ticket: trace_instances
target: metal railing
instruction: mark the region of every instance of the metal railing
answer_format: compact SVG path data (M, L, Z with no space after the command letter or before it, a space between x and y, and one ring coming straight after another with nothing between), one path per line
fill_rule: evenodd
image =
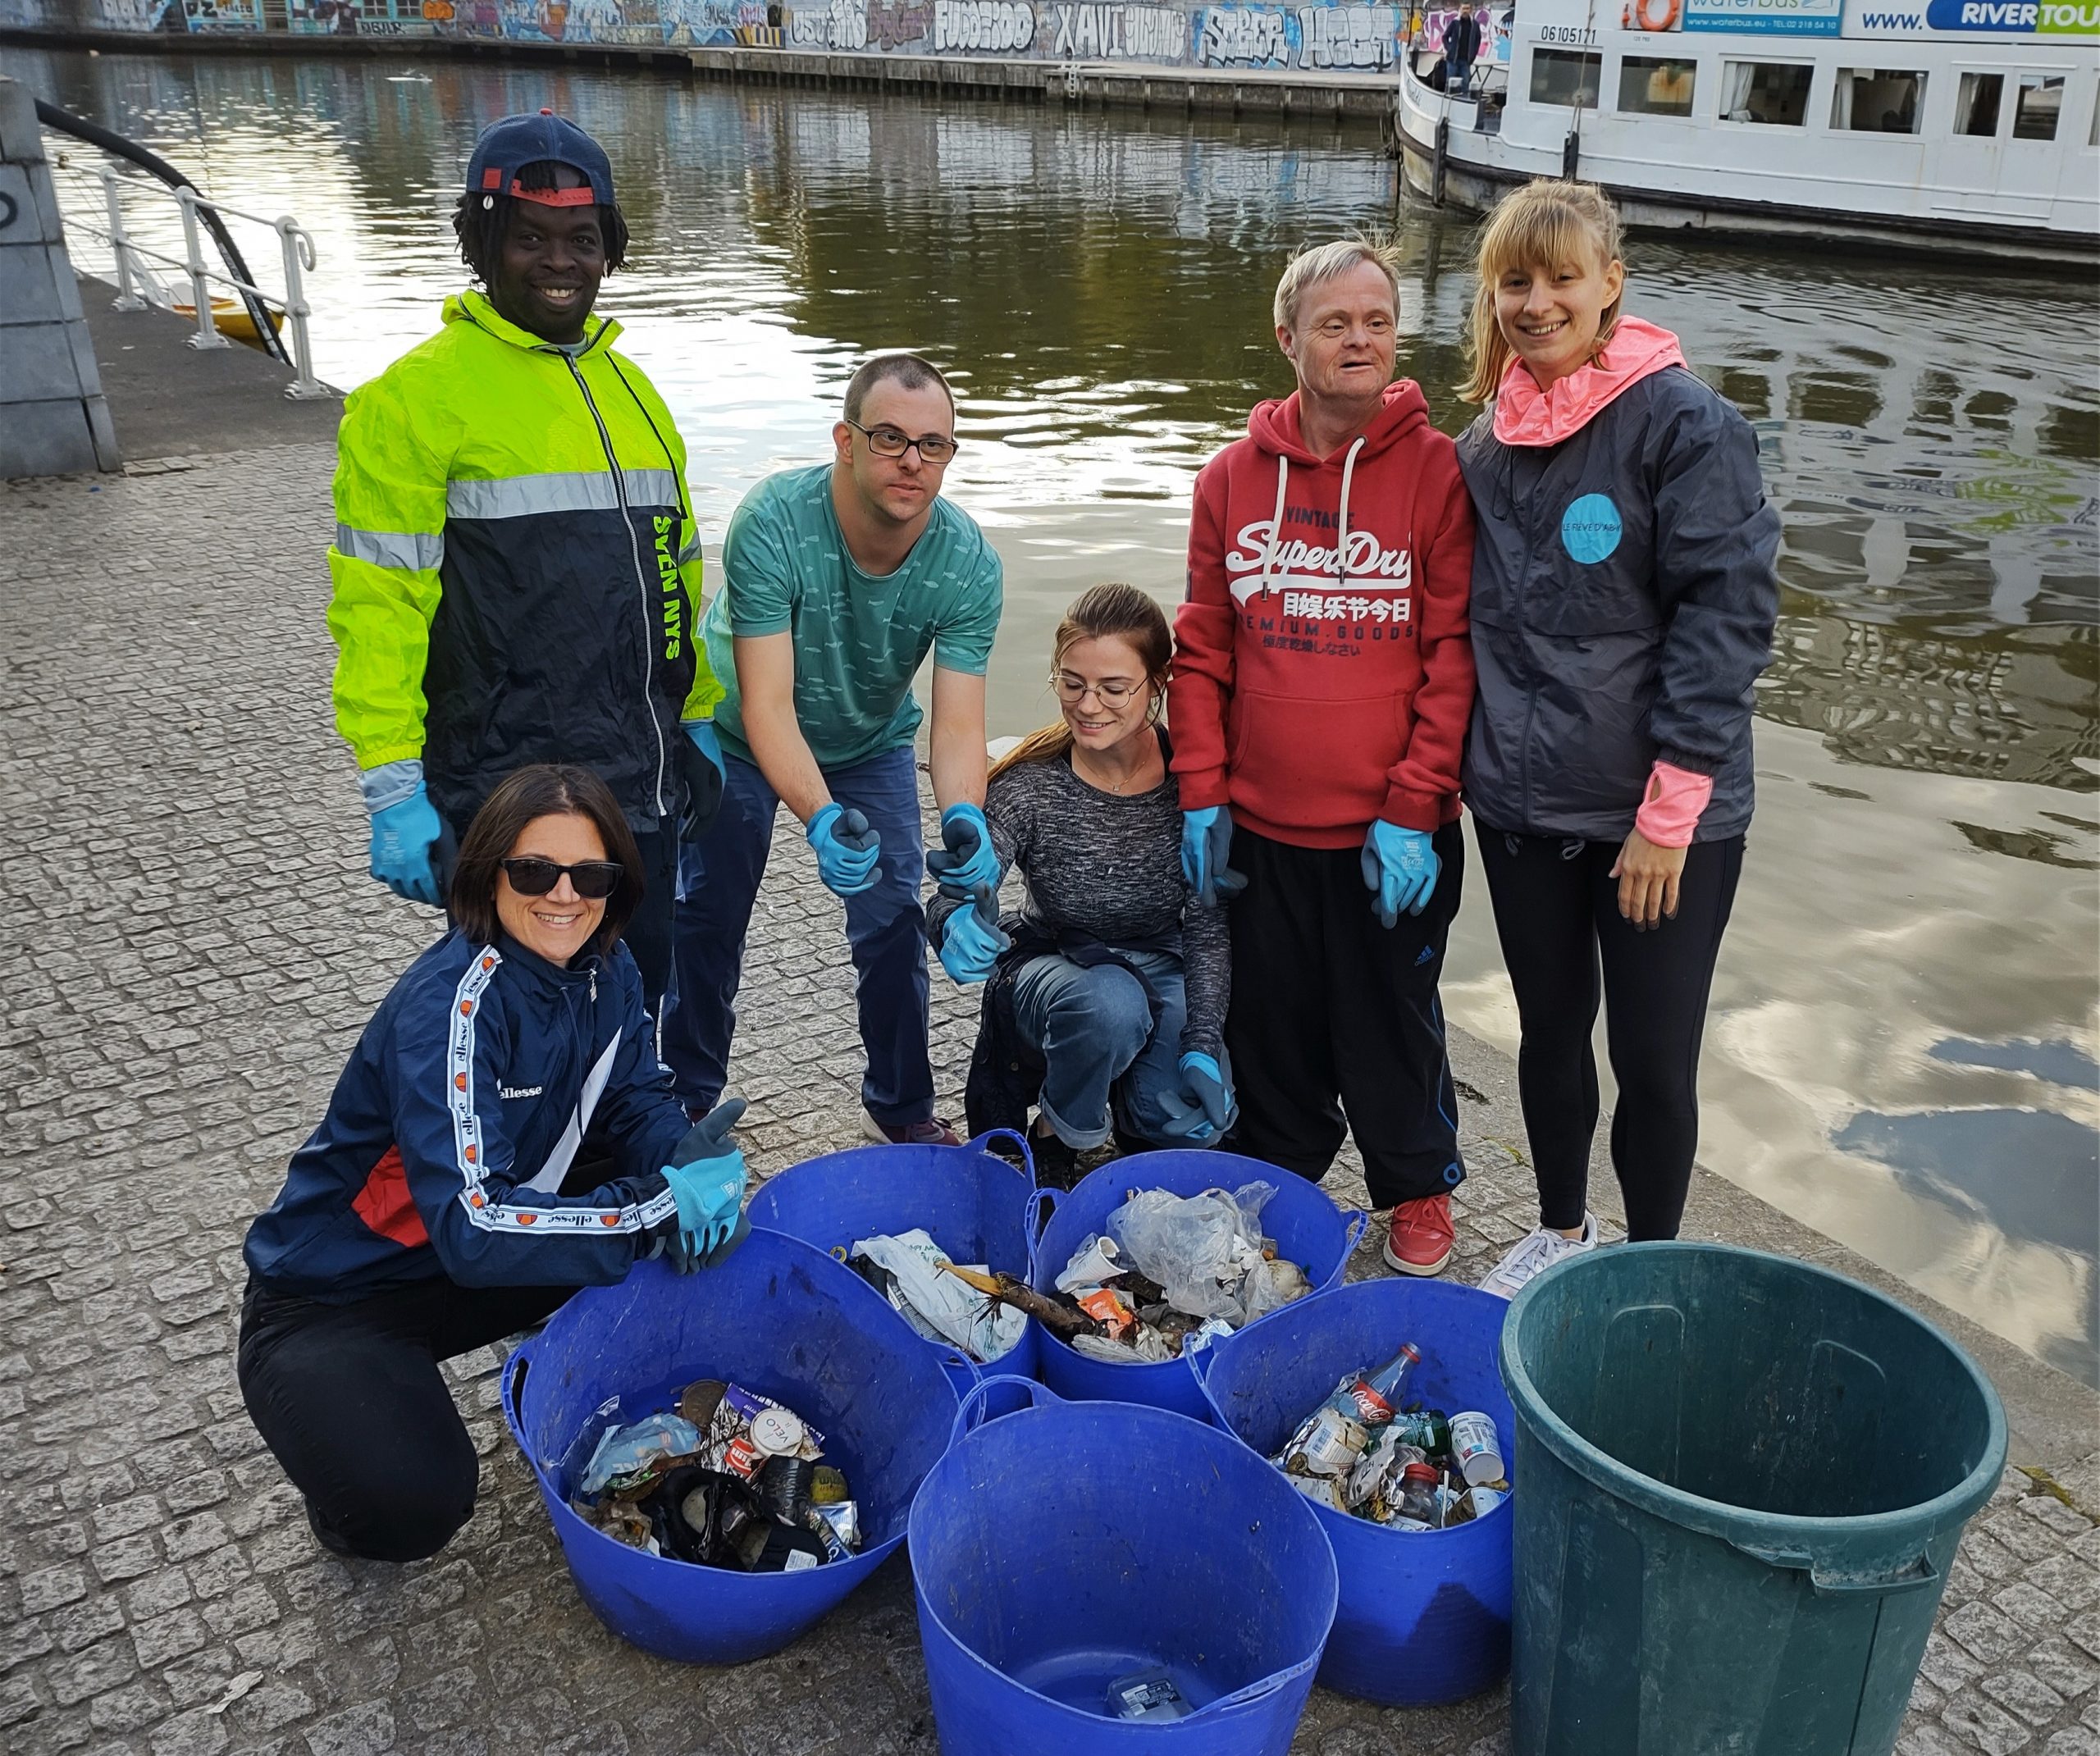
M281 312L290 335L290 353L295 376L285 393L291 399L329 398L336 393L314 376L308 323L312 312L304 291L304 274L316 266L311 236L290 215L272 219L208 201L189 185L174 188L124 176L106 164L100 169L119 294L114 308L129 312L147 308L136 285L151 276L145 263L159 262L188 276L197 326L187 344L203 351L231 344L216 326L211 294L213 281L246 297L251 310ZM284 275L282 295L208 265L203 253L200 210L248 221L275 232L281 244ZM180 259L150 249L132 237L125 225L121 200L127 191L174 201L180 208L186 254Z

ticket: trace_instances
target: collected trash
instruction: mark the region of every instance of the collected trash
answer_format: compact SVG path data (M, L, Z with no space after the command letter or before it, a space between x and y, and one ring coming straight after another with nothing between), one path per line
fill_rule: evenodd
M948 1258L926 1230L917 1228L899 1234L877 1236L856 1241L844 1255L847 1264L882 1293L897 1311L926 1339L953 1344L980 1365L1002 1358L1020 1341L1026 1331L1026 1313L1013 1307L972 1296L971 1286L952 1275ZM984 1275L986 1265L963 1265L972 1275Z
M786 1406L730 1382L701 1379L684 1387L675 1410L622 1421L618 1398L594 1412L592 1425L603 1421L570 1500L572 1510L615 1541L660 1557L747 1572L792 1571L851 1557L861 1546L858 1511L842 1471L822 1463L824 1436ZM592 1430L587 1427L572 1449L573 1456Z
M1154 1667L1113 1680L1109 1687L1107 1704L1110 1713L1120 1720L1142 1722L1169 1722L1186 1717L1193 1709L1164 1667Z
M1073 1253L1047 1293L1011 1277L951 1269L947 1271L995 1302L1035 1316L1053 1334L1086 1357L1117 1364L1160 1363L1180 1357L1310 1293L1312 1283L1300 1266L1279 1257L1276 1243L1260 1231L1260 1216L1276 1187L1259 1181L1231 1193L1213 1188L1185 1198L1162 1189L1134 1190L1106 1218L1106 1234L1089 1234Z
M1404 1532L1436 1532L1481 1517L1509 1495L1500 1438L1493 1418L1476 1410L1453 1414L1402 1405L1421 1355L1412 1344L1405 1344L1378 1368L1345 1375L1330 1395L1308 1413L1272 1462L1290 1476L1300 1494L1329 1508Z

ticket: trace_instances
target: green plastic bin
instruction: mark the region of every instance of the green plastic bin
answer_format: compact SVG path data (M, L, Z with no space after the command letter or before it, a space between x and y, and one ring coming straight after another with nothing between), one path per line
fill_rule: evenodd
M2002 1411L1989 1381L1948 1338L1894 1302L1842 1276L1797 1261L1719 1244L1644 1243L1582 1253L1540 1275L1514 1300L1500 1337L1500 1369L1517 1416L1512 1722L1513 1756L1883 1756L1892 1749L1963 1526L1999 1481L2007 1444Z

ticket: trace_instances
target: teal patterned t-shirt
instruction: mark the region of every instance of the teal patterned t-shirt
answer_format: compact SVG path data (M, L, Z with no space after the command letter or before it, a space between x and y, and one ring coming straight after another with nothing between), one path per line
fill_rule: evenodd
M801 731L819 766L837 769L912 742L923 716L910 686L930 650L938 668L978 676L985 673L1002 604L1000 559L974 521L944 499L936 499L928 526L895 572L879 577L862 572L848 554L830 498L830 464L777 472L753 487L736 510L724 542L721 586L708 605L701 626L710 662L728 691L714 718L724 747L748 761L732 638L792 632L796 711Z

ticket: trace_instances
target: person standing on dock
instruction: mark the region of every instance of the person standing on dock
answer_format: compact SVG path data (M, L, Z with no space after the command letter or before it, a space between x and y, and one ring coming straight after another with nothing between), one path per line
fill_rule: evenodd
M611 349L619 326L591 313L603 276L623 262L629 238L603 148L574 124L546 110L494 122L478 139L453 221L462 256L480 284L445 301L442 330L349 397L339 436L330 628L340 649L333 691L339 730L355 752L371 827L370 873L399 896L434 905L443 900L453 850L480 806L505 775L526 764L560 762L587 767L610 787L636 837L645 889L626 936L653 1014L669 977L671 905L678 837L697 833L719 803L722 765L711 718L722 691L693 633L701 595L701 543L684 482L685 449L664 404L638 368Z
M682 858L676 928L677 997L666 1012L664 1051L688 1113L701 1115L718 1101L726 1078L746 934L782 802L804 825L823 885L844 901L865 1063L861 1091L867 1133L879 1142L954 1144L954 1133L934 1115L926 924L919 896L924 870L914 741L923 717L911 682L930 651L934 659L928 766L949 853L941 883L961 896L1001 873L983 809L987 779L984 676L1003 601L1001 562L975 522L939 495L945 469L956 453L954 399L941 372L917 355L891 352L868 360L849 381L830 462L773 474L748 492L730 522L723 548L724 582L702 625L710 662L728 690L719 712L728 777L720 816Z
M1459 457L1478 514L1471 623L1479 680L1463 781L1521 1024L1518 1087L1541 1200L1541 1220L1481 1283L1507 1298L1554 1262L1597 1241L1586 1188L1600 1097L1591 1040L1600 998L1618 1093L1609 1144L1632 1242L1674 1238L1687 1197L1697 1142L1696 1073L1710 983L1739 878L1753 801L1752 689L1773 652L1780 518L1764 493L1755 434L1741 413L1690 370L1675 335L1624 313L1619 217L1596 186L1541 180L1504 198L1481 235L1465 399L1490 405L1459 439Z
M1295 395L1254 408L1247 435L1212 458L1198 476L1170 703L1188 879L1206 901L1230 898L1232 984L1226 1032L1242 1114L1228 1145L1317 1181L1353 1128L1373 1206L1392 1209L1384 1260L1402 1273L1440 1273L1454 1244L1449 1193L1464 1178L1437 983L1462 879L1458 775L1474 680L1466 615L1474 522L1450 440L1431 427L1420 388L1395 378L1399 289L1393 254L1377 243L1351 239L1303 252L1287 266L1275 295L1276 335L1298 375Z

